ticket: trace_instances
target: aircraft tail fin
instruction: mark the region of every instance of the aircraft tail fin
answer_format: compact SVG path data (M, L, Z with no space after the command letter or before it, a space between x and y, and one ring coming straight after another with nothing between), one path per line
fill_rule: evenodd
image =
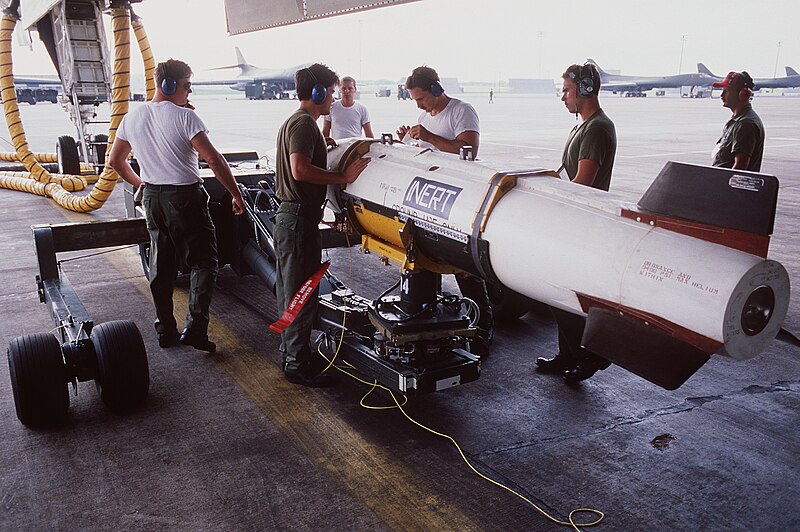
M595 66L598 72L599 73L604 77L608 74L600 67L596 61L590 58L587 58L587 62L590 63Z
M712 77L719 77L714 74L702 63L697 63L697 69L698 73L705 74Z
M786 66L785 69L787 77L790 76L796 76L800 75L795 69L789 66Z
M219 67L208 69L209 70L223 70L237 68L240 70L239 76L244 76L248 75L251 71L257 68L253 65L247 63L240 50L237 45L235 49L237 60L237 64Z

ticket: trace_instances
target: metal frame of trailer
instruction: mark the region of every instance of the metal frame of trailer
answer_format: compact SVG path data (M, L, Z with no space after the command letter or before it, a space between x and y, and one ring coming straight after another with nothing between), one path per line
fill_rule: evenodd
M8 348L9 369L17 416L23 424L30 426L53 425L66 419L69 403L69 384L77 392L79 382L95 380L104 403L114 410L123 411L137 407L146 399L149 388L149 369L145 347L140 333L134 322L126 320L106 322L96 326L58 262L57 255L64 252L137 244L150 240L143 220L119 220L111 221L32 226L39 273L36 277L39 299L47 305L55 324L54 334L44 333L22 336L12 340Z

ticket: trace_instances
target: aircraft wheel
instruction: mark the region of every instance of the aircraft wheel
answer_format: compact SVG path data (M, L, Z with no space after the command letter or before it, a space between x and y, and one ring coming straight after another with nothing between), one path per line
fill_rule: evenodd
M70 136L59 136L56 147L58 170L60 174L80 175L81 171L80 164L80 160L77 145L75 139Z
M104 403L114 410L122 411L131 409L143 403L149 391L149 369L146 351L140 332L132 321L122 320L103 323L94 328L91 335L95 346L98 365L97 385Z
M494 320L499 321L509 321L520 318L526 314L529 310L529 304L527 299L513 291L487 283L487 288L489 299L492 309Z
M11 383L17 416L25 426L39 426L52 424L65 419L69 405L68 382L65 363L63 359L59 342L52 334L40 333L16 338L10 344L7 351Z

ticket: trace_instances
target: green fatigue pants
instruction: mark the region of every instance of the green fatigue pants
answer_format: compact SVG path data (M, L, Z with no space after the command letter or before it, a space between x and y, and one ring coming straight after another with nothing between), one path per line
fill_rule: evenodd
M284 201L279 208L275 219L273 236L277 258L277 277L276 288L278 315L282 314L299 288L319 268L321 261L321 239L318 226L321 213L320 209ZM317 314L319 293L317 289L308 299L292 324L282 332L280 350L284 365L284 370L298 370L321 371L322 358L311 352L310 337Z
M199 185L145 185L143 198L147 227L150 237L150 286L156 310L155 328L160 335L175 330L176 326L173 310L173 287L178 271L191 272L189 301L185 327L195 334L206 336L209 320L209 310L214 284L218 269L215 229L208 210L209 194Z

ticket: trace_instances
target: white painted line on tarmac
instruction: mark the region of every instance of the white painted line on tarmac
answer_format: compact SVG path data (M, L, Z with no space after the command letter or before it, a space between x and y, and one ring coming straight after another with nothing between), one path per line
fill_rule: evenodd
M711 150L710 146L708 150L700 150L680 152L664 153L649 154L635 155L617 155L616 158L627 159L649 158L658 157L662 158L679 155L694 154L710 154Z
M521 145L500 143L490 142L481 142L482 145L490 145L507 147L516 148L521 148L538 150L551 151L562 151L559 149L546 147L536 146Z

